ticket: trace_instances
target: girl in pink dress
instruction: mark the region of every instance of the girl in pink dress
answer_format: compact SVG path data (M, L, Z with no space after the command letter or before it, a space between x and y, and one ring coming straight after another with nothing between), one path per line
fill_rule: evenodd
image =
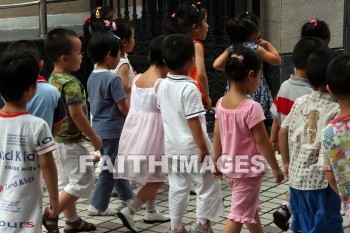
M144 223L166 222L170 220L169 216L160 213L156 208L156 195L157 191L163 184L166 173L162 172L162 166L153 166L152 160L157 162L162 161L162 156L164 153L164 133L162 120L160 112L156 105L157 100L156 95L157 88L162 80L167 74L168 70L163 61L161 51L161 47L164 36L158 36L151 42L149 58L151 66L146 72L134 78L131 91L131 105L121 134L118 154L118 158L115 164L116 173L114 174L114 178L119 179L126 179L135 181L145 183L144 187L139 191L134 200L129 203L129 205L121 210L117 214L122 221L124 226L134 232L138 231L134 225L133 218L136 211L146 202L146 212L144 218Z
M259 203L259 193L263 176L265 172L265 157L272 169L276 182L281 182L284 177L276 159L264 125L265 116L261 105L253 100L247 98L247 95L253 93L259 85L262 62L258 55L248 48L242 48L235 51L228 59L225 66L225 73L230 83L230 88L227 94L217 102L216 109L214 135L214 155L215 169L214 176L219 179L224 175L232 191L232 198L231 211L224 229L223 233L240 233L244 222L251 233L263 233L263 231L258 212L260 208Z

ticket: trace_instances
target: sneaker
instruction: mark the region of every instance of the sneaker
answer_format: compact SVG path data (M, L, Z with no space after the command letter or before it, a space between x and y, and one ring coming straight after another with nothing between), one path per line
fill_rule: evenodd
M279 209L273 213L274 222L276 226L277 226L284 231L287 231L289 228L289 220L291 216L291 214L289 211L287 206L285 205L281 205Z
M168 233L188 233L188 231L183 227L177 230L178 229L171 229L173 230L170 229Z
M146 211L143 222L149 224L160 223L169 222L170 220L170 219L169 215L160 213L157 209L155 213L150 213Z
M134 233L137 233L138 231L136 227L135 229L134 222L134 216L130 213L128 208L126 207L125 207L117 213L118 216L121 220L124 226L130 230Z
M94 207L91 205L89 205L88 211L88 215L93 216L115 216L117 213L119 211L111 208L108 208L104 211L99 210Z
M66 221L65 223L64 232L67 233L87 232L94 231L96 230L96 226L94 224L90 223L89 223L85 221L80 218L77 221L71 222Z
M208 219L208 223L206 225L202 225L198 222L196 220L196 222L192 224L191 229L191 233L213 233L213 229L212 231L210 224L210 222Z
M42 223L46 229L48 233L59 233L58 224L58 216L55 218L48 218L48 217L50 214L49 208L45 208L45 210L42 219Z
M117 210L117 212L122 210L123 208L127 207L130 201L131 200L127 200L125 201L119 200L116 210Z

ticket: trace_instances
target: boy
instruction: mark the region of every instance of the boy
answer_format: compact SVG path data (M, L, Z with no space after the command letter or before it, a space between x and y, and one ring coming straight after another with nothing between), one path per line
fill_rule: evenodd
M125 118L128 113L129 109L127 98L122 85L121 79L109 71L115 69L118 64L120 59L119 40L113 36L112 32L104 31L99 32L95 32L89 42L88 53L92 60L96 63L96 67L88 79L87 87L91 111L93 118L92 123L94 128L98 134L103 140L103 147L101 151L101 155L109 156L110 161L114 164L118 151L119 141L122 129L124 125ZM90 199L90 205L88 211L89 215L95 216L102 215L116 215L118 211L126 206L128 201L134 196L132 189L128 180L122 179L113 179L113 174L109 169L101 171ZM120 202L117 210L108 207L113 186L118 191Z
M208 218L222 216L223 212L223 204L221 198L221 190L219 181L215 180L210 171L201 172L199 171L189 171L181 172L173 171L174 168L178 169L178 162L191 162L197 164L199 168L205 157L212 152L212 146L206 131L205 112L201 99L201 95L191 78L187 76L194 64L194 48L192 39L185 35L174 34L169 36L164 39L162 47L162 52L164 60L170 71L166 79L162 81L159 87L157 97L157 104L161 111L165 134L165 154L173 158L169 160L169 173L168 175L170 188L169 191L169 213L171 221L171 229L169 233L183 232L187 232L182 223L182 218L187 207L191 182L196 183L197 203L196 215L197 219L191 228L191 233L208 233L212 232ZM207 206L210 202L210 208Z
M92 231L97 229L94 225L83 220L77 215L75 202L80 198L89 198L94 185L94 169L88 166L85 172L79 171L79 156L86 155L90 154L84 144L85 135L90 138L92 144L96 150L102 149L102 141L92 128L88 120L86 113L86 105L85 92L81 83L73 76L69 73L79 70L82 59L81 50L82 44L77 34L71 30L62 28L58 28L49 32L44 44L46 52L49 58L54 64L54 69L49 79L49 83L56 87L60 92L64 100L68 113L68 117L63 123L60 133L55 137L58 147L58 153L54 154L59 176L60 204L60 213L63 212L66 218L65 225L65 232L69 232ZM46 223L50 225L54 228L54 223Z
M289 79L282 83L282 84L270 110L274 117L274 120L272 126L270 140L275 148L279 153L278 142L278 133L280 126L290 111L296 99L307 94L311 93L312 89L306 75L306 65L307 59L312 52L322 48L327 48L327 44L319 38L313 37L305 37L298 41L293 50L293 64L295 68L295 73ZM289 220L291 216L290 205L290 199L289 194L287 194L285 200L279 209L273 213L274 223L280 228L286 232L289 228Z
M293 214L292 226L291 227L292 231L299 231L313 233L343 232L342 223L342 218L340 214L340 200L336 193L329 186L324 173L318 165L318 159L320 148L320 142L321 130L339 113L339 106L331 95L327 93L326 84L326 69L329 62L339 54L329 49L322 49L311 54L308 59L306 69L308 79L313 89L311 94L305 95L296 100L289 114L282 123L279 135L280 148L286 176L289 177L289 189L291 200L290 206Z
M56 136L60 130L62 125L62 122L66 119L67 115L64 103L60 93L56 88L46 82L43 76L38 75L37 82L37 89L36 93L34 97L27 105L27 110L33 115L43 119L47 122L49 126L52 131L53 136ZM44 62L40 58L40 54L37 47L33 42L25 40L21 40L12 43L7 47L7 51L11 51L18 50L25 52L33 56L37 59L39 66L39 74L42 70Z
M42 204L41 171L47 186L50 198L51 213L46 215L51 218L55 218L58 214L58 199L57 172L52 152L56 146L47 123L43 120L37 117L31 116L26 110L26 104L34 97L36 90L36 82L39 71L38 63L35 58L28 54L18 51L10 52L3 52L0 58L0 93L5 102L4 106L0 111L0 126L1 130L0 139L0 166L2 173L0 177L0 218L2 223L0 227L0 232L42 232Z
M348 187L350 183L349 172L350 130L350 94L349 90L350 82L350 56L340 56L332 61L328 66L327 71L327 77L328 89L332 95L334 95L340 106L340 114L333 120L331 120L329 125L323 130L321 138L321 149L323 160L323 169L326 173L326 176L332 189L339 194L344 207L345 213L349 218L350 214L350 192Z

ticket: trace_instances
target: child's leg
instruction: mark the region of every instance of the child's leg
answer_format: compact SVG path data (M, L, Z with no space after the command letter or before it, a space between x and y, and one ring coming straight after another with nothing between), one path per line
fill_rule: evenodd
M242 226L243 224L229 219L225 225L224 230L223 228L223 233L240 233L242 228Z
M260 219L258 212L255 215L254 219L256 220L256 224L254 224L246 223L246 225L248 229L251 233L264 233L263 230Z
M147 205L147 211L151 211L156 210L155 208L155 204L153 207L153 204L155 201L157 191L163 184L163 182L154 182L150 183L146 183L146 185L142 187L140 191L138 193L133 201L132 200L128 206L128 208L131 214L133 214L145 203L151 200L151 203L152 207Z

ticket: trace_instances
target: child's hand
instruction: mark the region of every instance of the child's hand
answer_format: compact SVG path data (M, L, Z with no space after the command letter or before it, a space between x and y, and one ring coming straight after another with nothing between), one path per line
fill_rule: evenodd
M280 168L278 166L278 169L272 169L272 173L275 178L275 182L277 183L281 183L284 179L284 174Z
M272 142L272 145L275 153L276 151L279 155L280 153L279 143L277 142Z
M100 157L96 155L92 155L92 161L95 168L97 164L100 160Z
M217 163L215 162L213 167L212 169L212 173L214 177L214 178L218 179L222 179L223 178L223 174L219 169L217 166Z
M97 135L96 138L92 139L91 138L91 142L94 147L94 149L95 151L100 150L102 149L103 143L102 139Z
M204 160L206 156L209 156L209 152L207 148L203 149L199 149L199 162L202 163L203 163Z
M269 42L265 40L261 39L258 39L256 42L258 45L263 47L266 48L266 46L267 46Z
M208 98L205 98L205 106L204 104L205 110L209 110L212 106L212 101L210 97L206 97Z
M48 218L56 218L59 214L59 201L57 197L56 199L50 198L50 210Z
M284 164L284 170L285 176L288 181L289 177L289 164L287 163L288 164Z

